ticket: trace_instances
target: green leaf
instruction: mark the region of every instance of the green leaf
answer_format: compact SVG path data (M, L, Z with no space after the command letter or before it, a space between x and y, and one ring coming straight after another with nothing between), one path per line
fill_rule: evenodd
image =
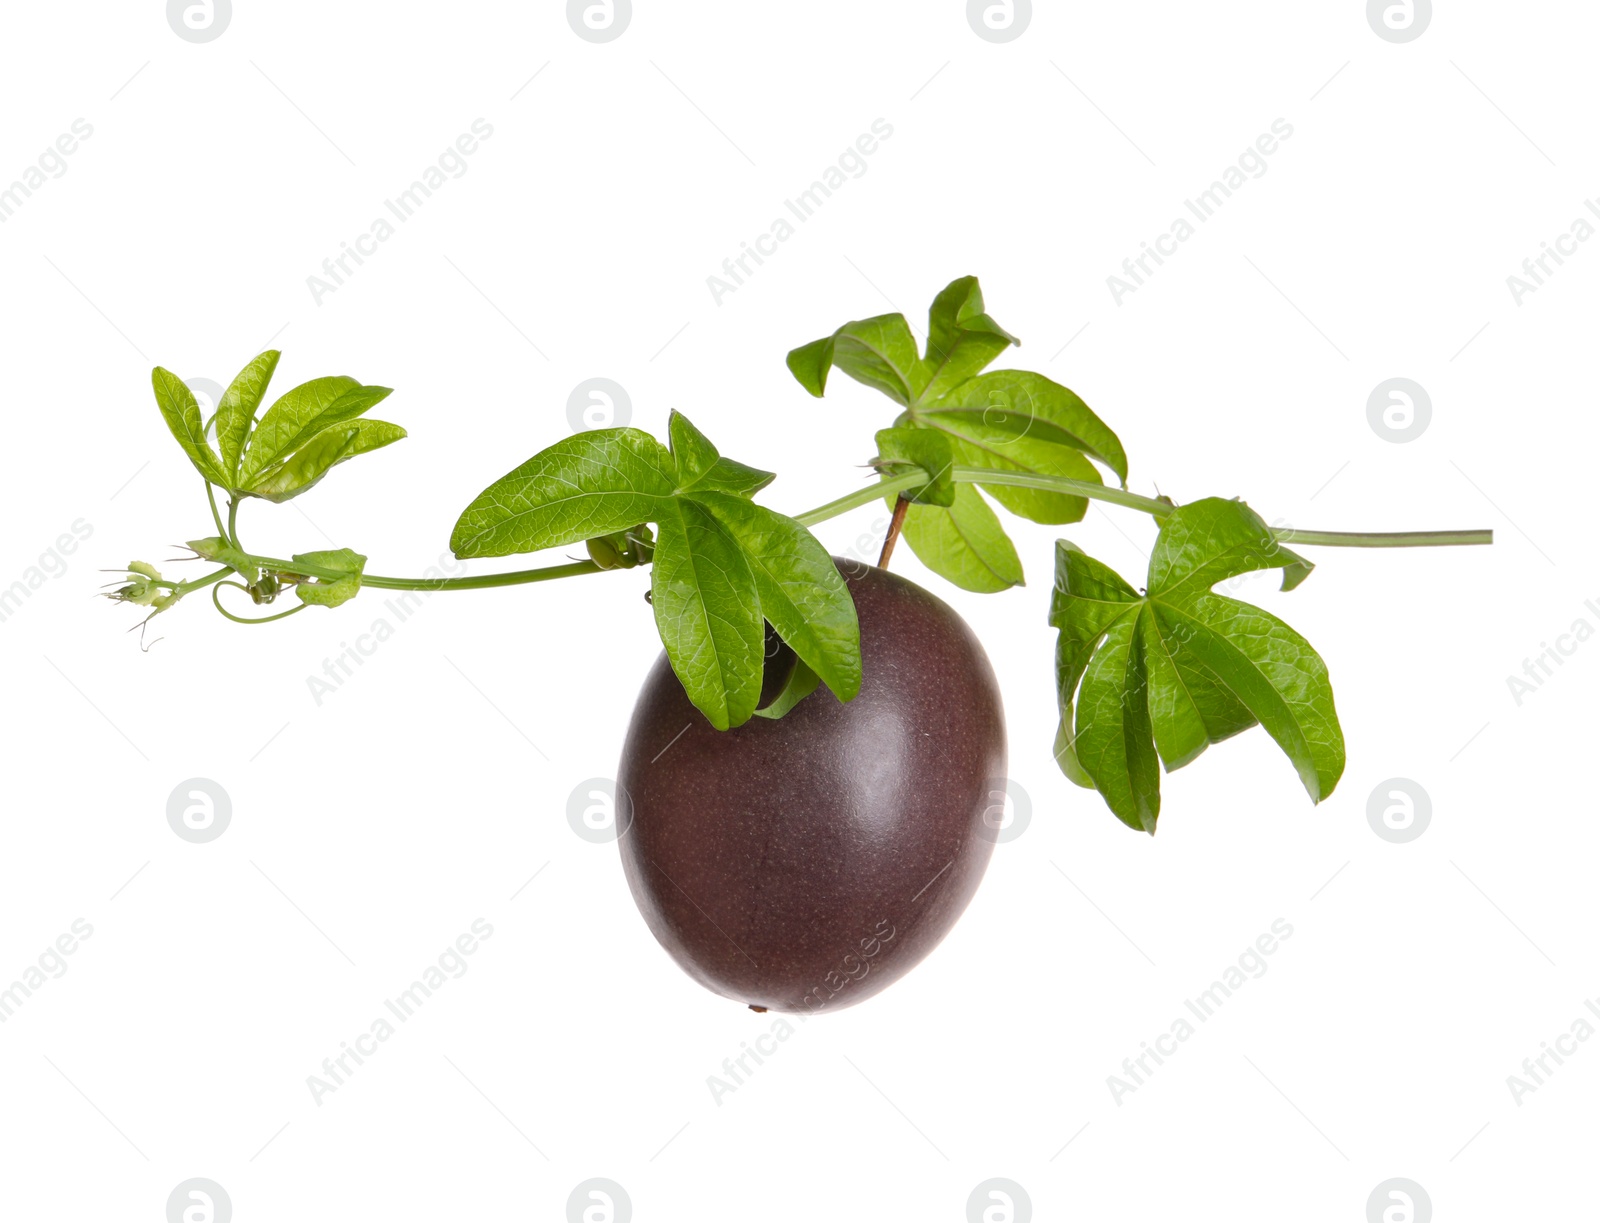
M724 457L719 457L716 463L698 478L690 491L697 494L703 491L723 492L742 497L749 498L769 485L776 478L774 473L761 470Z
M719 731L742 724L753 714L760 697L764 636L757 585L741 548L707 508L685 498L671 498L660 511L652 575L652 602L657 626L671 664L691 700Z
M1146 688L1146 668L1138 618L1125 614L1112 621L1086 669L1078 697L1075 748L1080 763L1114 813L1131 827L1154 834L1159 810L1159 776L1147 705L1142 698Z
M875 437L879 454L872 464L886 475L897 475L920 469L927 477L927 483L901 492L900 497L917 503L948 507L953 504L956 489L951 474L955 459L950 440L943 434L933 430L908 427L896 427L878 431Z
M853 699L862 684L858 618L846 584L824 547L798 522L741 498L721 493L696 494L696 499L706 507L737 544L754 579L759 601L759 614L843 702Z
M1070 704L1061 711L1054 744L1054 755L1059 768L1069 781L1082 788L1094 790L1094 782L1077 758L1074 739L1072 709Z
M355 420L322 430L285 458L259 472L237 491L274 502L283 502L307 490L318 482L331 467L357 455L381 448L408 436L404 429L391 423L373 420Z
M1074 721L1074 696L1098 642L1114 621L1128 614L1140 596L1112 570L1087 555L1069 541L1062 540L1057 543L1055 581L1049 622L1059 629L1056 662L1057 688L1061 715L1054 755L1064 774L1077 785L1093 788L1094 782L1077 757Z
M932 401L977 374L1007 347L1021 343L985 314L982 294L976 277L966 276L951 282L935 299L930 309L928 339L924 361L929 380L918 398L925 401Z
M775 720L781 719L802 700L816 690L821 681L817 674L802 661L797 658L791 671L778 695L767 705L756 710L754 716Z
M715 446L680 412L673 410L669 416L669 434L670 450L676 464L679 489L690 487L716 464L720 456Z
M249 489L266 470L284 461L326 429L358 418L391 393L389 388L364 386L349 377L334 376L316 379L293 388L275 401L263 416L250 437L239 466L238 480L242 488Z
M917 353L915 340L903 315L891 314L846 323L830 336L790 351L786 361L795 378L815 397L823 396L829 368L834 366L864 384L879 390L902 404L910 404L927 384L929 373Z
M1277 548L1279 557L1287 561L1283 568L1281 590L1286 592L1294 590L1309 576L1315 567L1314 563L1281 545Z
M1097 469L1076 449L1012 432L1010 421L991 424L975 413L958 416L943 413L931 427L950 436L956 461L964 465L1006 471L1016 471L1070 478L1096 484L1102 483ZM1088 509L1088 499L1060 492L985 484L984 491L1011 512L1035 522L1056 525L1081 521Z
M1153 605L1145 604L1140 613L1143 639L1146 644L1150 715L1155 744L1166 771L1175 771L1197 758L1210 744L1222 741L1255 725L1257 719L1229 688L1196 661L1191 652L1177 647L1189 636L1184 628L1170 633Z
M967 380L917 412L930 424L940 424L944 419L969 420L975 415L993 427L1004 424L1013 435L1072 447L1108 466L1126 486L1128 462L1119 438L1074 392L1037 373L1006 370L982 374Z
M489 486L464 510L453 529L450 546L457 557L495 557L556 547L623 530L642 522L655 521L668 509L677 486L677 470L669 451L648 434L633 428L609 428L579 433L545 449Z
M669 438L673 457L676 464L679 491L697 493L701 491L722 492L749 498L772 482L775 475L720 456L715 446L681 413L675 410L669 416Z
M1149 560L1149 589L1153 595L1160 591L1167 599L1179 600L1206 592L1218 582L1252 571L1307 566L1307 561L1282 546L1273 530L1241 501L1210 498L1184 505L1165 518Z
M786 357L786 364L797 381L814 397L823 398L828 373L832 365L835 337L829 336L791 350Z
M1023 570L1013 544L1002 529L996 514L972 485L959 484L949 508L913 504L906 514L902 535L925 566L964 590L989 594L1024 584Z
M219 459L205 438L205 423L201 418L198 404L192 392L182 380L159 365L152 370L152 384L158 407L170 430L201 475L212 484L226 487L228 482Z
M355 596L361 588L361 578L367 558L347 548L319 551L292 555L292 561L312 567L330 570L345 575L335 579L320 578L299 582L295 587L296 594L303 604L330 607L337 607Z
M1057 753L1067 774L1080 766L1116 814L1131 826L1153 832L1160 807L1155 759L1169 772L1194 761L1207 747L1260 723L1290 759L1314 803L1330 795L1343 771L1345 754L1326 666L1309 644L1290 627L1260 608L1211 592L1215 584L1247 572L1283 567L1286 590L1305 578L1309 563L1280 545L1271 529L1242 502L1211 498L1178 508L1165 518L1151 556L1145 594L1137 593L1117 575L1064 540L1059 542L1050 623L1060 630L1057 653L1058 702L1072 729L1069 761Z
M217 409L216 428L222 468L231 485L237 483L242 454L258 409L281 355L278 350L268 350L258 355L233 380L221 398Z

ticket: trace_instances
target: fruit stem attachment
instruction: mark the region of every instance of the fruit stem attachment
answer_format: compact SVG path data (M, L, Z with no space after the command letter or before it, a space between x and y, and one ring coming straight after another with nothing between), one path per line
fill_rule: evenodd
M903 494L897 497L891 520L887 529L877 565L879 569L887 570L896 543L900 535L911 502Z

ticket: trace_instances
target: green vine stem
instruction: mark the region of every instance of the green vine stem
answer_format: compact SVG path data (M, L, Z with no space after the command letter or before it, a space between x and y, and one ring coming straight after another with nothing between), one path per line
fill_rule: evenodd
M950 473L956 482L1023 487L1063 493L1123 506L1161 518L1174 511L1175 505L1097 483L1026 472L957 466ZM1284 527L1274 532L1278 539L1300 545L1378 548L1486 545L1492 543L1493 531L1481 530L1367 533L1310 531ZM532 583L607 571L590 560L519 571L448 578L399 578L363 574L362 585L371 588L425 591L484 589ZM851 510L927 483L924 473L914 472L874 482L845 496L794 517L808 528L839 516ZM245 560L267 571L337 581L344 573L285 559L247 554ZM225 568L188 583L160 582L162 586L184 594L215 584L233 571ZM230 506L229 527L233 527L237 505Z

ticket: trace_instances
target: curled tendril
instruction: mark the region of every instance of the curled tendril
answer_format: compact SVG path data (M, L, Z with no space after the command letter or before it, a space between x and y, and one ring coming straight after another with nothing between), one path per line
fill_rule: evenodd
M226 618L237 623L249 625L263 624L282 619L304 610L307 605L302 603L281 612L262 617L243 617L230 612L222 606L220 599L220 588L225 586L238 589L251 596L254 602L255 596L249 587L237 582L224 580L215 583L211 588L211 595L214 606Z
M145 642L145 635L146 629L151 619L158 614L160 609L153 610L126 631L131 632L137 629L140 635L139 645L142 652L148 653L153 646L165 638L157 638L153 641Z

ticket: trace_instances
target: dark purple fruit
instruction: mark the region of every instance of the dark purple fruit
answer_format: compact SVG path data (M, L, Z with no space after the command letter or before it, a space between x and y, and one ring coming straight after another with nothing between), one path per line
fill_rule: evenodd
M632 823L619 844L632 893L653 934L689 974L709 989L757 1008L784 1011L832 1009L863 1001L908 972L944 938L975 893L994 845L983 816L1004 784L1006 754L1003 710L993 671L977 638L951 607L916 585L886 571L835 559L849 583L859 616L864 676L859 696L846 705L821 686L780 720L758 719L720 733L693 707L663 654L639 696L624 747L618 780L632 804Z

